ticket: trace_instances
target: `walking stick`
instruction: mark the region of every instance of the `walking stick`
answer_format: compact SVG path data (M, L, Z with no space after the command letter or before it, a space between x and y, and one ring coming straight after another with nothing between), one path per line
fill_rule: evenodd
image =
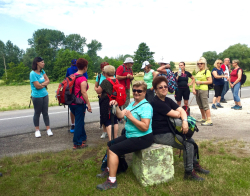
M68 132L70 132L69 123L69 105L68 108Z

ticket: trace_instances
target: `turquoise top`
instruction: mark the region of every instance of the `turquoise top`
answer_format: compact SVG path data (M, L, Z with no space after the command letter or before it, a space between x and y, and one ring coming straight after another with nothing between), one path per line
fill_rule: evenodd
M45 78L44 77L45 72L43 69L42 72L39 74L38 75L35 71L31 71L30 74L30 81L31 89L32 93L31 91L31 96L35 98L39 98L44 97L48 95L48 93L45 87L41 89L36 89L36 87L35 87L33 82L38 81L41 85L41 83L45 82Z
M104 80L107 78L101 73L100 82L99 80L99 84L100 86L103 81ZM98 82L98 77L99 73L96 78L96 82ZM115 76L114 77L115 79Z
M148 100L144 99L135 106L132 105L136 102L134 101L126 107L127 110L131 110L134 109L131 113L132 113L133 117L134 117L138 120L145 119L150 119L149 129L146 131L140 131L125 115L124 118L126 121L125 127L126 131L126 137L128 138L137 137L141 137L146 135L152 133L152 124L153 110L152 106L148 103L145 103ZM145 104L143 104L144 102ZM133 108L137 108L135 109Z
M152 68L147 74L145 71L144 76L144 81L145 81L147 85L147 89L150 89L152 87L153 75L154 70Z

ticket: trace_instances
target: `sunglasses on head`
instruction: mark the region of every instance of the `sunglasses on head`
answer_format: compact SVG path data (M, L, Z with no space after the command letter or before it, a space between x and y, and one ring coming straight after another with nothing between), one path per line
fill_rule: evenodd
M167 87L169 86L166 85L158 87L158 89L164 89L162 88L167 89L169 88Z
M132 90L134 94L135 92L139 93L142 93L143 91L142 90L134 89Z

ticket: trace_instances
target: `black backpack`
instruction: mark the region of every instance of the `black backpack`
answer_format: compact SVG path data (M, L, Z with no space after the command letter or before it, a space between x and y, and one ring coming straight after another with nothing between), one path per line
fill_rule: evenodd
M238 67L237 73L238 75L238 71L241 69L242 71L241 84L241 85L245 85L244 84L246 81L247 77L244 72L242 68L239 68Z

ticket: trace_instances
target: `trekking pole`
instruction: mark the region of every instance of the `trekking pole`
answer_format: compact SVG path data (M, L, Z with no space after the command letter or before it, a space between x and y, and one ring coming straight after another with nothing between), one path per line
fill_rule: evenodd
M68 132L70 132L69 123L69 104L68 107Z
M114 140L114 113L113 112L115 108L114 104L112 107L111 105L110 111L111 125L111 140Z

